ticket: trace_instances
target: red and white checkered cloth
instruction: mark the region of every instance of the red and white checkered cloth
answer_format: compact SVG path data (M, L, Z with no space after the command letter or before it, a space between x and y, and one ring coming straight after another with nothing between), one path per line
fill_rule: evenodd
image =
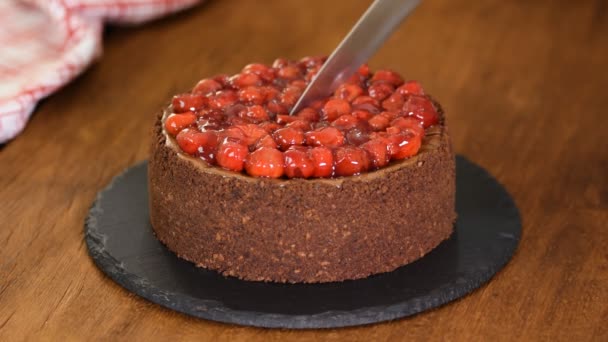
M102 30L104 22L136 24L145 21L192 6L201 0L0 0L0 143L4 143L21 132L39 100L47 96L77 76L101 53Z

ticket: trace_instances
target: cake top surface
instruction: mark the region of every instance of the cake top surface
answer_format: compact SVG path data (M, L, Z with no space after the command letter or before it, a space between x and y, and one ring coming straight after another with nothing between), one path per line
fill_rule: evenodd
M426 130L439 123L439 114L435 106L417 81L406 81L396 72L388 70L370 71L367 65L363 65L348 81L341 85L329 96L311 103L293 116L289 113L306 87L325 61L325 57L306 57L298 61L278 59L270 66L262 64L249 64L234 76L221 75L201 80L190 92L174 96L168 115L163 116L165 133L175 139L179 148L186 154L202 160L212 166L257 177L280 178L330 178L356 175L386 167L390 162L410 158L418 153Z

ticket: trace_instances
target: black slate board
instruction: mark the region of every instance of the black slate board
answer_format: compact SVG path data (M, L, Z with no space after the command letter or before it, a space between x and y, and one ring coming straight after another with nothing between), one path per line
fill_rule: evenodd
M457 160L457 208L458 218L454 235L420 260L391 272L360 280L322 284L282 284L251 282L225 277L215 272L202 269L178 258L155 239L148 220L147 163L136 165L114 179L110 185L99 194L91 209L85 225L85 237L90 254L99 268L119 284L135 294L168 308L204 319L259 327L304 328L320 328L341 327L366 324L401 318L434 308L466 295L486 282L507 263L513 254L520 238L521 223L519 213L512 199L502 186L482 168L459 156Z

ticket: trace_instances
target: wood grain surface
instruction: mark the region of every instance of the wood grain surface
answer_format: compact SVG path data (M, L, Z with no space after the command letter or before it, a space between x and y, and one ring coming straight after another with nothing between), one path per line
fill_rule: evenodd
M199 78L219 73L234 73L247 63L257 61L271 63L276 56L292 58L329 53L365 9L370 1L213 0L195 9L139 27L110 29L106 32L104 56L74 82L41 103L24 133L0 150L0 340L235 340L239 341L320 340L527 340L608 341L608 70L608 1L516 0L455 1L451 0L426 0L370 62L373 68L388 67L418 81L446 107L456 151L488 169L513 195L523 216L523 238L513 261L486 286L456 302L409 319L356 328L308 331L268 330L227 325L195 319L165 309L130 294L99 271L88 256L83 237L83 221L96 194L120 171L147 157L153 114L175 93L190 88Z

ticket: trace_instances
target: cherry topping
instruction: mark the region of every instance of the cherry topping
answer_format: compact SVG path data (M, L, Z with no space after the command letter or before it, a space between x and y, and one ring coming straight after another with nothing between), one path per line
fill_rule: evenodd
M422 87L419 82L415 81L407 81L396 90L398 93L404 96L407 95L424 95L424 92Z
M193 93L199 93L203 95L209 94L219 90L223 87L222 84L217 81L213 79L204 79L200 81L199 81L197 85L193 88Z
M285 167L284 171L288 178L309 178L314 174L315 170L315 166L313 160L309 156L307 152L299 150L294 148L290 148L284 153L285 163Z
M320 177L318 178L326 177L330 177L333 175L334 167L334 159L332 151L330 148L320 146L318 147L313 147L309 152L310 157L314 164L315 170L314 168L313 177Z
M421 137L410 132L401 132L396 134L388 136L391 143L390 147L392 158L397 160L406 158L415 155L418 151L420 147L421 143Z
M345 146L335 149L335 173L339 176L347 176L356 175L366 171L369 167L369 158L365 150L357 147L349 146Z
M302 145L305 140L303 131L300 129L292 127L286 127L276 130L273 135L277 144L281 149L285 150L294 145Z
M245 167L248 174L257 177L279 178L283 175L284 167L284 160L283 153L276 149L268 147L262 147L249 154L247 158Z
M354 175L384 167L391 161L410 157L418 153L427 128L438 123L440 118L434 104L417 81L404 81L395 71L381 70L374 73L365 64L329 96L313 101L293 116L288 115L312 78L319 71L326 59L322 57L306 57L298 61L278 59L271 66L255 63L245 66L240 73L232 76L221 75L199 81L190 93L176 95L172 101L172 114L167 116L163 125L168 135L174 138L183 152L228 170L243 172L256 177L316 178Z
M247 146L244 143L237 139L225 138L223 142L219 146L216 158L217 160L217 164L226 169L234 171L239 171L243 170L244 165L244 161L249 151Z
M323 119L328 121L332 121L336 119L342 115L350 114L351 110L351 105L346 100L338 99L331 99L325 104L322 111L323 113Z
M334 92L336 98L345 100L351 102L356 98L361 95L363 94L363 90L360 86L353 84L342 84L336 89L335 94Z
M376 82L369 86L368 90L369 96L378 101L381 101L385 99L389 96L394 92L394 87L390 84L386 82Z
M438 114L432 102L428 98L423 96L411 95L403 105L403 111L406 115L415 117L419 119L423 122L423 127L427 128L438 123L439 119Z
M216 133L212 131L200 132L194 129L185 129L177 134L176 139L177 143L181 150L190 155L202 157L211 162L217 145L217 140L218 138Z
M333 148L338 147L344 144L344 136L341 131L334 127L324 127L305 133L306 143L310 146L323 146Z
M371 158L371 162L376 169L387 165L390 160L391 154L390 156L388 145L386 139L374 139L376 140L371 140L361 145L361 148L367 151Z
M392 85L396 87L401 85L402 83L403 85L403 80L400 75L393 71L387 70L379 70L374 73L374 74L371 79L371 82L374 83L381 81Z
M181 114L173 114L168 117L165 122L165 129L170 135L175 137L180 131L189 126L193 124L197 119L196 115L192 112L186 112Z
M173 97L172 102L172 106L175 113L181 113L189 111L196 111L201 108L202 108L206 101L206 98L199 94L180 94L182 95L177 95Z

